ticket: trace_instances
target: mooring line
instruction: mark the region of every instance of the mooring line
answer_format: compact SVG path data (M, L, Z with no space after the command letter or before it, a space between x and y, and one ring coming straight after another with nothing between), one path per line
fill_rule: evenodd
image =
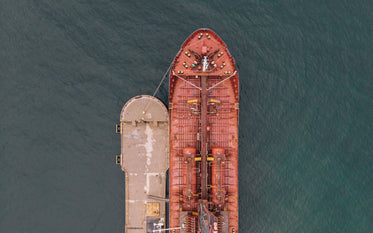
M163 77L155 91L153 95L153 97L156 95L161 85L169 72L171 68L173 63L171 63Z
M171 63L167 70L163 76L160 82L152 96L155 97L155 96L159 90L159 89L163 82L170 70L172 66L173 62L171 62ZM143 110L142 114L145 114L149 106L150 102L145 106L145 108Z
M184 81L195 88L200 89L198 90L203 90L201 88L188 81L181 77L177 75L173 72L173 75Z

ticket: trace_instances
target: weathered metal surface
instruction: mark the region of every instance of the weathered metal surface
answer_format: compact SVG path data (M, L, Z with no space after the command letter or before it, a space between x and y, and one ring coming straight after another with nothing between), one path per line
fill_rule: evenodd
M142 233L149 232L165 225L166 216L165 213L165 202L161 201L165 197L166 179L166 172L168 168L168 112L162 102L151 96L142 95L133 98L127 102L123 108L120 116L121 148L120 165L126 176L126 206L125 229L125 233ZM160 200L154 200L151 196L159 197Z
M188 218L189 225L188 229L176 230L174 232L193 232L191 224L200 224L189 214L199 212L200 203L204 203L209 211L216 213L221 223L225 223L224 227L220 226L219 232L238 232L238 118L239 88L238 75L235 63L224 43L215 33L207 29L200 29L195 32L185 41L175 59L172 66L169 85L170 129L170 229L179 227L184 218ZM196 186L192 195L196 198L191 207L187 196L191 196L188 179L183 178L183 165L184 161L183 150L188 147L196 149ZM212 148L221 148L224 154L217 163L207 156L212 153ZM185 217L185 211L189 212ZM212 182L217 186L214 188Z

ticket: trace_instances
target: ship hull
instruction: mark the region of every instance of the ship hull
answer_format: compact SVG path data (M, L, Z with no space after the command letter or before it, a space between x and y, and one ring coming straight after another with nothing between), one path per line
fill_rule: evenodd
M173 63L170 74L169 97L170 130L169 134L170 146L169 191L170 199L169 224L170 228L179 228L174 232L204 232L203 219L211 215L212 232L238 232L238 131L239 91L238 74L235 63L224 42L212 31L208 29L198 29L183 44Z

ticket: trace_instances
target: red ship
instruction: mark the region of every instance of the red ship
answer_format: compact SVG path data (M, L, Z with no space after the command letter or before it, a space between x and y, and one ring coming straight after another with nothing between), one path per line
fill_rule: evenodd
M173 62L170 74L169 95L170 130L169 137L170 142L169 185L170 205L169 216L169 228L176 233L191 233L195 232L208 233L238 233L238 127L239 105L239 83L238 74L235 63L224 42L212 31L208 29L199 29L190 35L183 44Z

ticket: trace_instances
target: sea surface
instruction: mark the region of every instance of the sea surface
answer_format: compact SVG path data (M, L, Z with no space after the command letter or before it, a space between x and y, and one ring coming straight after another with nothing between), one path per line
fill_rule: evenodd
M43 0L0 0L0 233L124 233L124 175L119 166L115 165L115 155L120 153L120 137L114 133L121 109L127 100L136 95L153 93L183 42L195 30L202 27L211 28L225 41L239 68L240 82L240 119L239 190L240 233L274 232L315 233L373 233L373 35L373 3L367 0L253 1L218 1L70 0L51 1ZM156 96L168 105L168 80L166 79Z

